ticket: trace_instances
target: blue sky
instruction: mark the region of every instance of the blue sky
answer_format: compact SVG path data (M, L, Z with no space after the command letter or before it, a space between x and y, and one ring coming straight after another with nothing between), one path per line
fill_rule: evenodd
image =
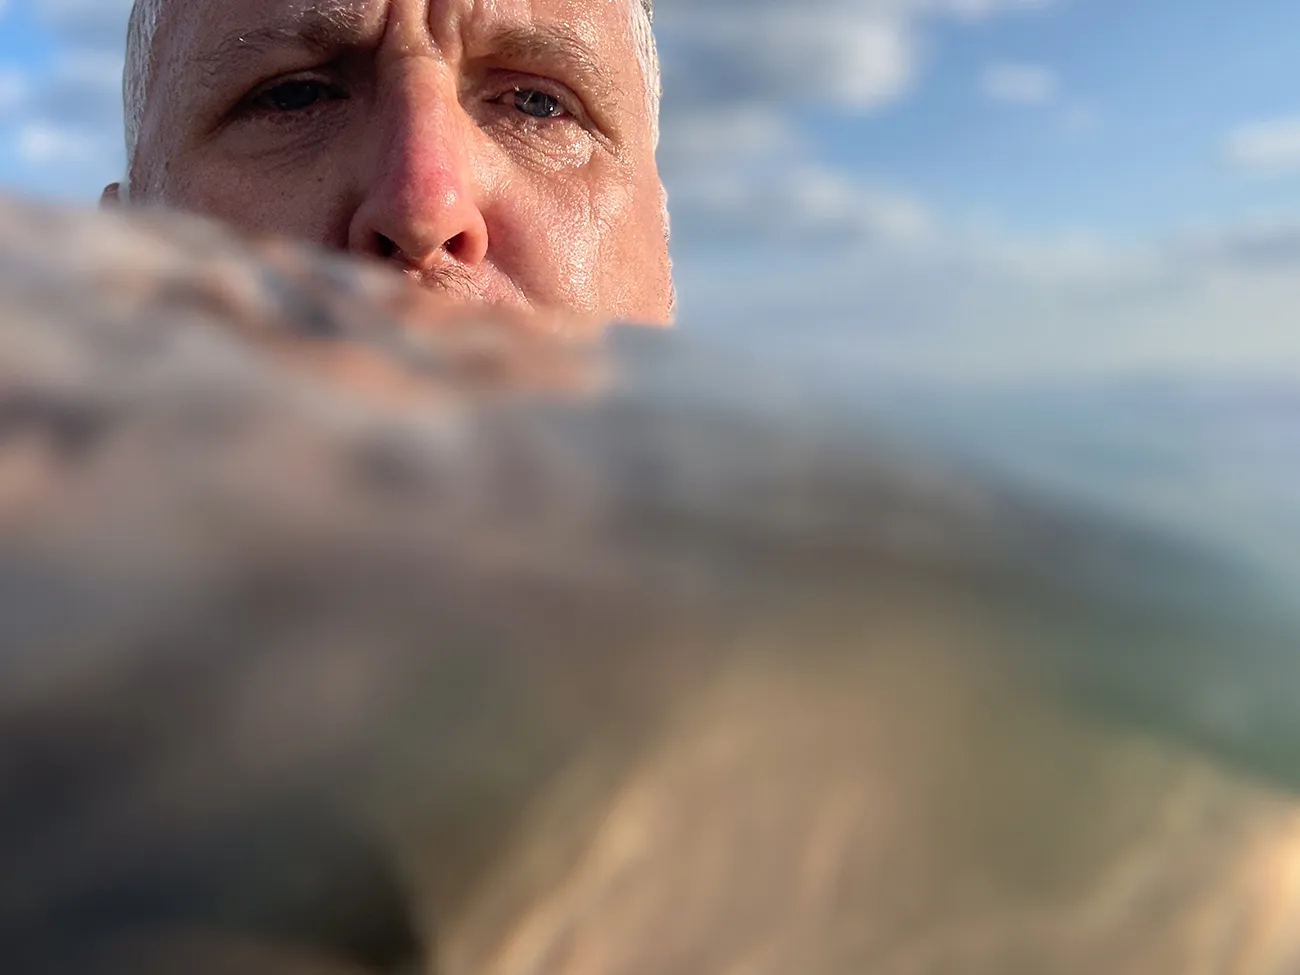
M1294 39L1300 35L1300 6L1273 0L1063 0L1031 13L992 18L980 24L944 23L930 33L930 68L910 93L878 117L853 125L833 117L819 118L809 126L830 160L846 168L880 172L938 205L954 209L982 205L998 212L1010 225L1034 231L1085 226L1109 234L1150 234L1207 218L1228 218L1260 208L1300 206L1300 180L1261 179L1224 164L1224 138L1239 125L1295 114L1300 106L1300 60L1294 56ZM992 100L981 82L991 65L1036 65L1049 73L1054 89L1042 104Z
M1057 375L1165 370L1198 374L1300 373L1300 148L1300 4L1255 0L656 0L667 87L661 160L672 198L685 321L765 335L795 330L845 346L847 356L901 372ZM0 188L89 202L122 169L117 83L128 0L0 0Z

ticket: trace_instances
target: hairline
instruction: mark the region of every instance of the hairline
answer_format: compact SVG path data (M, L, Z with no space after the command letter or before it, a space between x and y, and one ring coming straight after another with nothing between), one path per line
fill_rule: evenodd
M154 46L164 0L134 0L128 23L123 86L124 130L126 146L127 174L123 192L130 196L130 174L134 167L149 90L154 69ZM653 0L631 0L634 11L634 42L647 90L654 143L659 144L659 105L662 91L660 67L653 30Z

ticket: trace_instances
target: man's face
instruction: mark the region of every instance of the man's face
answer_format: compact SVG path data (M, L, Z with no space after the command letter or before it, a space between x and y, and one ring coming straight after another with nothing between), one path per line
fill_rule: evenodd
M207 214L254 232L285 235L398 262L423 281L459 297L535 309L565 309L607 317L663 322L671 316L671 285L662 190L655 163L653 108L636 42L634 0L170 0L163 5L154 48L155 66L131 180L134 197Z

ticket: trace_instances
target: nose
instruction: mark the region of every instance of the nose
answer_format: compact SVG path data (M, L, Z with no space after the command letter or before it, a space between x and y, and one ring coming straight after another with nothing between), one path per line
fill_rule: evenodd
M440 84L437 77L409 78L377 105L376 117L369 132L373 139L363 174L362 200L348 230L348 249L355 253L394 261L404 268L425 272L476 267L485 260L489 245L487 225L480 207L480 187L474 155L475 128L461 107L453 86Z

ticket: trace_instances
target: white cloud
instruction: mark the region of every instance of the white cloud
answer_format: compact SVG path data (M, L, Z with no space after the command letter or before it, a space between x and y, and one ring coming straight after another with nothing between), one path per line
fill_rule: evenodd
M785 113L768 104L758 103L721 103L668 112L663 119L663 137L659 155L661 167L674 172L714 172L721 166L733 167L757 159L785 158L797 149L798 140Z
M679 267L685 327L737 331L767 344L796 329L803 351L832 350L848 372L866 367L884 376L995 382L1036 378L1047 382L1138 374L1195 377L1266 374L1300 377L1300 344L1293 310L1300 305L1300 217L1225 224L1144 242L1118 241L1081 232L1029 235L1006 230L987 217L965 221L946 216L905 195L885 192L824 171L802 173L803 187L784 187L770 196L771 208L757 211L734 191L729 205L711 211L713 233L730 226L729 238L696 238L708 252L681 248ZM730 264L717 262L719 252L732 256Z
M853 180L822 166L804 164L780 171L762 184L761 193L723 171L691 181L687 189L673 196L675 230L685 239L685 248L708 248L728 252L748 250L758 253L785 252L794 249L807 253L818 253L825 249L906 248L924 243L931 231L932 217L922 202L894 189Z
M1040 105L1054 101L1060 87L1056 74L1050 69L1041 65L1001 63L987 66L980 77L980 87L984 95L992 100L1027 105Z
M659 164L670 189L676 235L682 248L713 246L769 246L823 237L843 247L888 242L906 247L926 234L930 221L925 206L897 190L836 176L817 159L815 144L797 123L808 108L837 110L849 116L864 116L904 97L923 73L926 29L944 20L974 21L1006 12L1047 6L1051 0L796 0L656 0L656 22L665 64L666 100Z
M1228 161L1240 169L1253 172L1274 173L1300 170L1300 116L1291 116L1242 126L1230 133L1225 142L1224 154Z
M812 98L857 111L868 111L898 97L912 82L916 65L915 39L907 21L846 3L814 2L820 9L808 10L791 4L749 0L742 6L730 1L684 6L658 0L655 20L667 57L667 87L696 101L761 101L786 104ZM675 69L690 73L685 79Z
M80 167L95 161L99 156L101 144L95 134L74 128L56 126L42 120L25 123L18 131L16 139L18 156L27 164L41 166Z
M790 105L811 100L859 113L870 112L903 96L919 78L924 47L920 37L926 26L945 19L982 19L1002 12L1046 6L1049 0L800 0L796 3L785 0L656 0L657 28L667 54L668 89L689 92L693 100L761 100ZM674 77L675 71L689 71L689 78Z
M816 142L799 124L808 105L858 116L902 97L923 74L926 30L943 19L979 19L1044 5L993 0L724 0L711 6L695 0L657 0L669 75L664 156L672 198L685 326L741 331L761 342L796 330L805 348L831 347L896 376L1063 378L1145 371L1179 375L1265 370L1300 375L1300 350L1292 310L1300 305L1300 219L1259 226L1232 225L1160 240L1118 242L1078 232L1031 236L941 213L897 187L877 185L868 175L838 173L817 155ZM1043 66L1003 64L986 79L993 94L1023 103L1057 105L1064 134L1084 136L1101 123L1092 105L1064 100L1057 76ZM887 41L871 65L853 53L872 32Z
M24 74L0 69L0 112L5 113L5 131L1 136L18 167L7 177L24 189L45 194L92 198L104 184L119 177L123 168L121 86L124 41L131 0L27 0L34 20L52 35L55 58Z

